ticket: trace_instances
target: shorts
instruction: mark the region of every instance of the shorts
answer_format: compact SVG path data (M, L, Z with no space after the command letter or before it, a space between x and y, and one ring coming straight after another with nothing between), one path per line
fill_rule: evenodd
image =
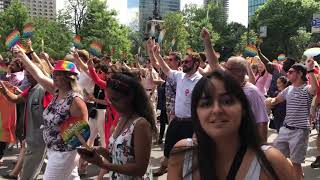
M276 139L273 144L273 146L279 150L294 163L296 164L300 164L304 162L307 151L309 138L309 133L310 133L309 129L299 129L291 130L285 127L281 127L279 133L278 137Z

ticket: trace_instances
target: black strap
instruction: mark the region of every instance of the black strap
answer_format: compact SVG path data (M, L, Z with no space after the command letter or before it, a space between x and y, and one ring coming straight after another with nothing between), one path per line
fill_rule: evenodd
M235 178L240 167L245 154L247 149L247 146L245 145L241 145L234 159L230 169L227 177L226 180L235 180Z

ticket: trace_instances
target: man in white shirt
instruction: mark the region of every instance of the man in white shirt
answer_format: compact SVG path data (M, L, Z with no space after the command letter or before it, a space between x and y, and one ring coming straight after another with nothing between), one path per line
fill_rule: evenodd
M196 84L203 76L198 72L198 68L200 64L200 57L198 53L191 53L184 58L181 62L182 71L173 70L167 65L163 59L160 54L160 49L159 45L155 45L151 42L151 38L148 42L148 48L151 49L152 47L152 51L148 51L150 56L152 60L158 60L161 70L165 73L167 77L172 79L177 83L175 103L175 118L171 121L167 130L165 142L164 153L165 158L168 159L170 152L175 144L180 140L187 138L191 138L193 134L193 127L191 119L191 98L193 89ZM166 169L166 159L159 170ZM162 175L161 174L156 175Z

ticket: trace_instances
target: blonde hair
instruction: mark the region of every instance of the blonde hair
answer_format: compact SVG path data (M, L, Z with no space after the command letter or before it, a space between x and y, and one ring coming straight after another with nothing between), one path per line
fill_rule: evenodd
M72 91L82 94L80 87L79 87L77 75L76 75L72 73L66 73L65 76L66 80L67 79L72 90Z

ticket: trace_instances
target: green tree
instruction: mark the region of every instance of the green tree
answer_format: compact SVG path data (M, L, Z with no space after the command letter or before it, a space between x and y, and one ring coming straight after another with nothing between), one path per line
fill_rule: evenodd
M38 52L42 51L42 40L44 43L43 50L46 52L55 59L62 59L69 51L70 53L70 49L72 46L72 33L70 29L64 24L58 21L46 19L44 18L33 18L32 21L35 30L34 35L32 38L33 44L34 49Z
M247 29L246 27L238 23L234 23L234 22L227 25L227 29L220 34L220 38L215 44L215 49L219 51L221 54L221 55L220 59L225 60L229 58L231 56L237 54L238 51L240 51L240 45L237 47L237 44L242 44L241 47L245 46L245 40ZM243 38L242 38L241 37L243 36ZM242 40L242 39L243 39L243 43Z
M185 24L185 20L181 12L170 12L165 15L164 20L164 27L166 30L166 34L163 41L163 46L164 52L168 52L171 46L171 43L174 38L176 39L176 43L175 44L172 48L173 51L179 51L183 53L185 53L187 48L188 48L188 42L187 40L189 35L186 29Z
M245 32L245 33L241 35L240 40L235 47L234 52L235 55L239 55L243 53L246 46L247 46L248 42L251 44L257 44L257 40L258 40L257 38L258 36L256 32L252 30L250 30L248 34L248 32ZM249 33L249 38L248 36Z
M268 37L264 41L262 45L262 50L267 56L274 57L280 53L291 54L294 49L290 49L291 45L290 44L290 38L298 35L298 30L301 28L305 28L310 32L310 25L312 18L313 13L319 12L320 8L320 3L316 0L269 0L260 8L259 8L255 16L252 20L252 27L257 29L261 26L267 26L268 30Z
M131 45L129 38L129 32L128 28L118 23L115 17L116 13L112 11L107 10L106 3L105 1L95 0L90 0L88 3L87 11L84 17L82 27L79 33L83 39L83 43L85 47L89 47L90 42L93 40L100 40L103 45L103 52L109 54L114 48L115 52L114 58L124 58L123 55L124 54L131 57L130 51Z
M4 42L6 37L12 30L17 29L21 31L23 29L23 25L24 25L28 18L28 12L26 8L21 2L17 0L13 0L8 8L4 11L0 12L0 23L1 21L0 30L0 35L2 36L1 38L2 40L0 44L0 52L5 52L6 50L4 46Z

